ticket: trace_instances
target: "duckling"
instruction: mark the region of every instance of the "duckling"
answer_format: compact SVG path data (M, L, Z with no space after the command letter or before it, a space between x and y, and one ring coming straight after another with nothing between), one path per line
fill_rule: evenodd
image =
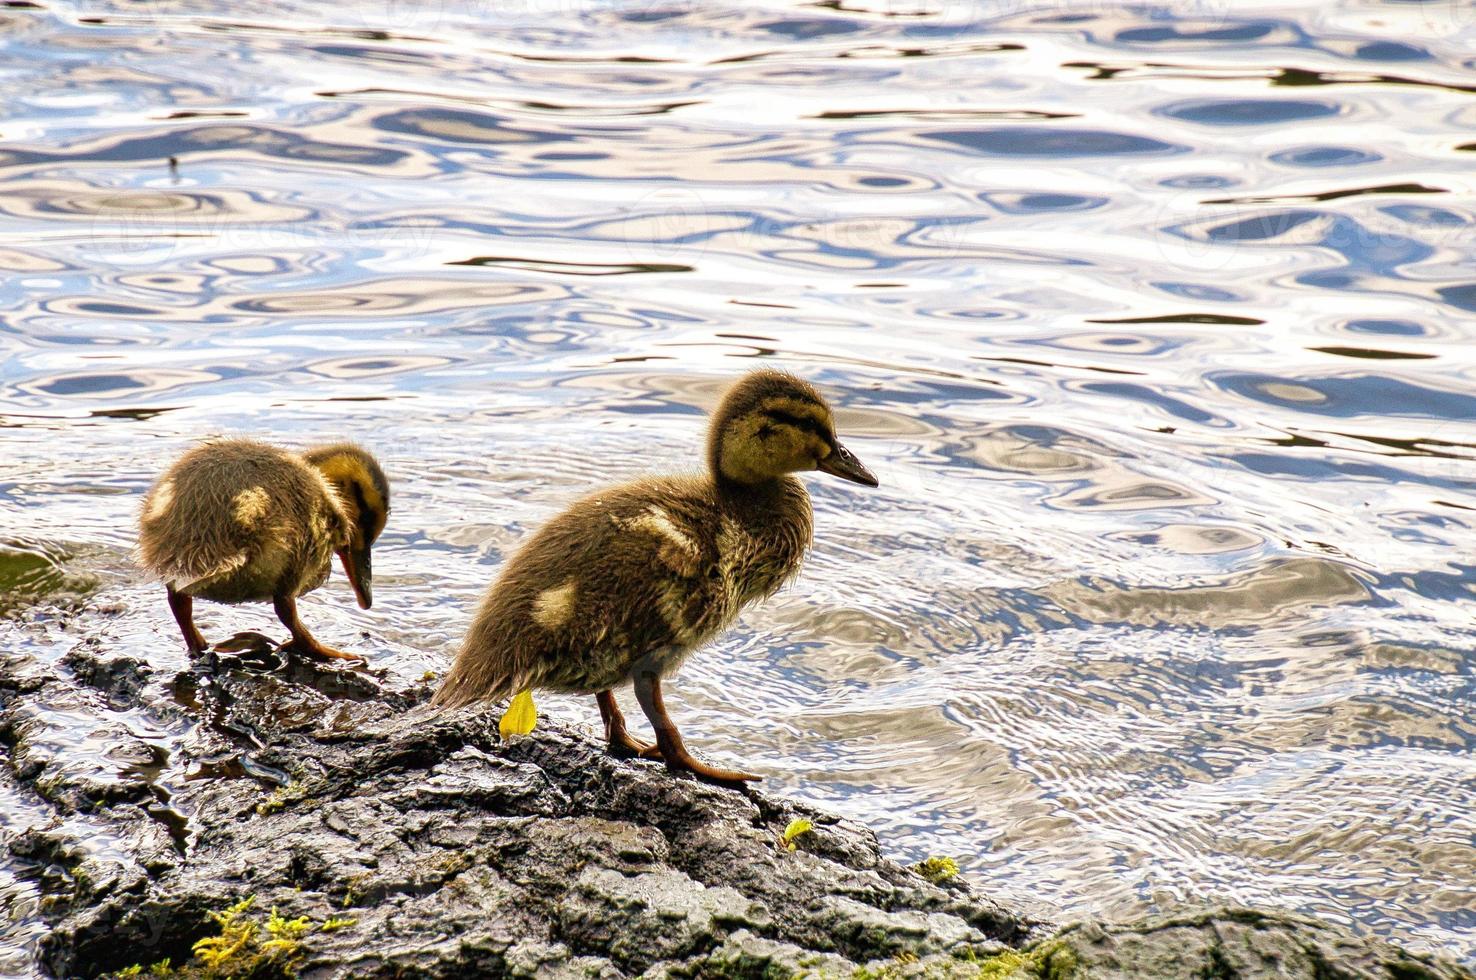
M362 657L321 645L299 620L295 598L320 586L328 577L332 556L337 553L361 608L372 607L371 547L384 528L389 512L389 485L375 457L356 445L341 443L310 449L300 455L250 439L209 441L187 452L159 478L144 498L141 512L138 557L141 565L165 583L170 607L192 655L209 647L192 620L194 597L225 603L272 601L278 617L292 635L287 647L309 655L363 661Z
M542 526L511 559L484 596L457 658L432 701L447 709L537 688L596 696L611 754L663 759L667 767L719 785L738 786L759 776L707 766L690 755L663 703L662 683L691 653L729 626L745 605L771 594L798 572L812 538L812 513L807 491L793 473L816 470L874 488L879 481L836 437L830 408L813 386L788 373L759 369L731 386L710 418L706 476L643 479L594 492ZM655 747L631 737L611 689L628 681L656 733Z

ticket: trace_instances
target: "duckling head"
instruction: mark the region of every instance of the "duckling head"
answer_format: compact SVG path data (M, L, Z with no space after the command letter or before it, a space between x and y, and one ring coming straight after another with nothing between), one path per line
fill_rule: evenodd
M390 510L388 482L376 459L363 449L348 442L309 449L303 453L303 459L319 471L337 493L349 524L348 540L335 548L361 608L368 609L372 604L372 570L370 549L384 528Z
M831 409L815 388L792 374L764 368L746 375L730 388L711 417L708 446L709 466L717 483L760 485L788 473L818 470L873 488L879 484L874 475L836 438Z

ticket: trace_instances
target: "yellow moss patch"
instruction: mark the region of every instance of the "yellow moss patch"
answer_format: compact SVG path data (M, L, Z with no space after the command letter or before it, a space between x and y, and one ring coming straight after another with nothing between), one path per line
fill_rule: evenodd
M933 883L938 884L959 874L959 868L955 860L950 857L932 857L913 866L913 870Z
M256 806L256 812L263 816L276 812L307 797L307 791L301 782L293 781L286 786L277 788L266 800Z
M288 920L273 908L264 921L250 915L256 899L249 897L221 911L208 913L219 928L219 934L200 939L193 945L191 959L177 968L166 959L147 967L139 964L118 971L117 977L166 977L181 980L237 980L249 977L295 977L308 955L301 941L315 930L314 922L306 916ZM328 932L354 924L357 920L329 918L319 929Z

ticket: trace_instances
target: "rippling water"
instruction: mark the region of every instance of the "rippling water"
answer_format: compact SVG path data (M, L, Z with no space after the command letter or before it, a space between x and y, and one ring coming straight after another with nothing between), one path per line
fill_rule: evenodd
M1220 899L1305 910L1423 947L1476 958L1476 687L1473 683L1476 487L1476 9L1460 1L1140 4L899 0L454 3L73 3L13 1L0 11L0 440L0 518L8 599L93 577L97 603L122 604L111 638L168 670L186 663L161 593L128 567L138 496L174 454L209 433L253 433L291 444L344 435L378 449L395 483L395 513L376 555L376 608L360 613L340 577L303 607L317 633L407 675L445 669L478 594L515 542L566 501L602 480L697 465L704 409L732 376L762 361L796 369L832 394L848 441L882 478L880 491L813 479L818 543L804 578L687 666L670 694L689 741L708 757L764 773L767 785L867 820L903 858L950 853L1005 901L1115 917L1188 900ZM161 751L160 786L184 779L180 724L120 706L116 719ZM0 870L11 971L38 928L23 868ZM0 627L0 642L54 662L77 637L19 619ZM205 607L206 636L277 628L263 608ZM23 828L42 812L4 776L0 830ZM73 758L107 769L88 717L76 717ZM544 710L595 726L593 703L553 699Z

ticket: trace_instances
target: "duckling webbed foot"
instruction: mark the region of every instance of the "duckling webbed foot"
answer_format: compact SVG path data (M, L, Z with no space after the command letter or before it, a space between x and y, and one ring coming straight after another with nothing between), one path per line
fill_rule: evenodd
M620 758L661 758L660 751L656 746L639 741L629 734L622 714L612 692L607 690L596 695L605 729L608 751L613 756Z
M695 759L686 749L677 728L666 711L660 687L660 678L652 674L637 674L634 683L636 696L655 731L657 739L656 749L670 771L686 771L703 781L735 789L742 788L745 782L761 780L760 776L744 772L721 769L709 766Z
M192 596L178 592L171 586L166 586L169 605L183 636L190 654L195 655L203 653L209 646L193 622L192 611Z
M342 651L323 645L312 636L298 618L294 596L279 596L274 598L274 608L280 620L291 632L291 640L281 648L325 659L343 659L367 665L367 659L359 655Z

